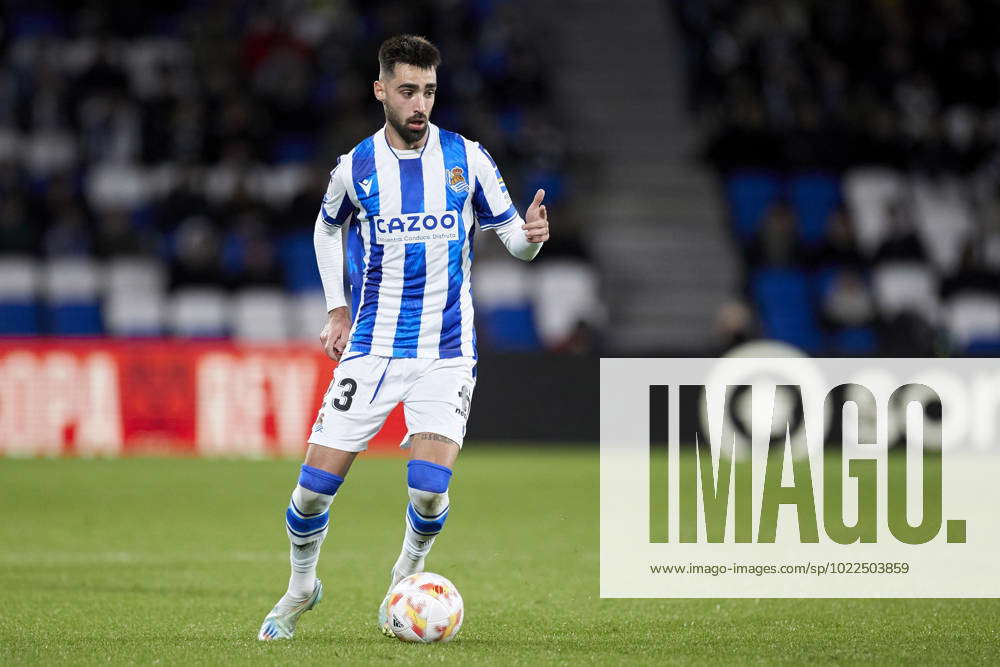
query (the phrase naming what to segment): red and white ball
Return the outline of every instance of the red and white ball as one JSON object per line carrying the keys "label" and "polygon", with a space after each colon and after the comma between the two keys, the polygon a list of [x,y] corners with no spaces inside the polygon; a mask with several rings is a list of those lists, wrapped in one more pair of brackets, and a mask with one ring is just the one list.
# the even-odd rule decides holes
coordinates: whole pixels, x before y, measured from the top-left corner
{"label": "red and white ball", "polygon": [[389,625],[396,637],[402,641],[427,643],[451,641],[458,633],[464,619],[464,603],[456,587],[447,578],[435,573],[425,572],[415,574],[401,580],[391,591],[388,608]]}

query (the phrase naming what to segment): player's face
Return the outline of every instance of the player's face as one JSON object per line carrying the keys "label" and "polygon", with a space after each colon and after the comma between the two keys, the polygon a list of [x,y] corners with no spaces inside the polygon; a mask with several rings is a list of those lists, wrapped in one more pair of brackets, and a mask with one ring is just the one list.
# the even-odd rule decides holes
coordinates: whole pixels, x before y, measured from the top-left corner
{"label": "player's face", "polygon": [[426,135],[437,88],[436,69],[424,69],[410,65],[396,63],[393,73],[376,82],[375,90],[376,96],[383,103],[387,121],[408,146],[419,143]]}

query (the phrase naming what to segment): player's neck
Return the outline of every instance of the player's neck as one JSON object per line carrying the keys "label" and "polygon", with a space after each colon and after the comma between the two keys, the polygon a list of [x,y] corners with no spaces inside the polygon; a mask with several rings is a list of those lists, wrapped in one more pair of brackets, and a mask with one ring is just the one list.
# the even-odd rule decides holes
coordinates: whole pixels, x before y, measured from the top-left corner
{"label": "player's neck", "polygon": [[399,134],[391,124],[386,123],[384,127],[387,140],[389,144],[393,149],[400,150],[418,150],[424,147],[430,134],[429,123],[426,130],[420,140],[411,144],[406,142]]}

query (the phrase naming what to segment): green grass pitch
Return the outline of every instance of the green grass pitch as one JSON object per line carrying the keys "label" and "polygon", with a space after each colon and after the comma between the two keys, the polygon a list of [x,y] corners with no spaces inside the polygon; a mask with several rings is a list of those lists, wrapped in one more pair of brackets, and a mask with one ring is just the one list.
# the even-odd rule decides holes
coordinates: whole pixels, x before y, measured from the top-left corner
{"label": "green grass pitch", "polygon": [[598,596],[598,472],[596,448],[500,447],[470,443],[460,460],[452,487],[454,510],[428,566],[454,580],[466,600],[467,619],[457,640],[447,645],[408,645],[380,636],[374,618],[402,535],[405,473],[401,458],[359,458],[334,504],[332,526],[319,568],[327,590],[324,602],[304,616],[294,641],[261,643],[254,639],[263,616],[283,590],[289,573],[282,515],[297,472],[297,461],[207,461],[183,459],[74,460],[0,460],[0,663],[332,664],[345,663],[566,664],[995,663],[1000,647],[1000,600],[601,600]]}

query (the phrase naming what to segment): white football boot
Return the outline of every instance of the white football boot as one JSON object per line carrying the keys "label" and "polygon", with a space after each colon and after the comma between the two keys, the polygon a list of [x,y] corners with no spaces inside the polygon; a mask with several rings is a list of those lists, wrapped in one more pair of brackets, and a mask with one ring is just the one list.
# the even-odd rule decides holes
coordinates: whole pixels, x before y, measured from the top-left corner
{"label": "white football boot", "polygon": [[320,580],[316,579],[312,594],[303,600],[299,601],[287,602],[284,597],[276,604],[264,620],[258,634],[258,639],[264,641],[283,639],[291,639],[294,634],[297,622],[303,613],[310,610],[323,599],[323,587]]}
{"label": "white football boot", "polygon": [[[388,609],[391,593],[393,589],[405,576],[397,576],[395,566],[390,573],[390,584],[378,611],[378,625],[383,635],[390,638],[395,636],[391,630],[390,621],[388,617]],[[425,562],[425,558],[420,558],[414,565],[414,570],[411,574],[419,573],[424,571]]]}

